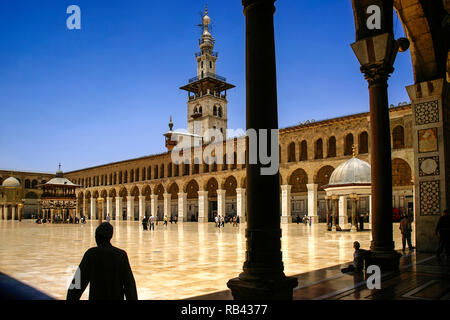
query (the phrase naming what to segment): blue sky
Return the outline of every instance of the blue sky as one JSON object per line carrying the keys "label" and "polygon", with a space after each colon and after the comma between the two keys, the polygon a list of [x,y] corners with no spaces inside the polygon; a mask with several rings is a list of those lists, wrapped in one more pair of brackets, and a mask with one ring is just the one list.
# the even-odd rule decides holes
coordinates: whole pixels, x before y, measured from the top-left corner
{"label": "blue sky", "polygon": [[[63,165],[63,171],[68,171],[163,152],[165,148],[162,134],[167,131],[168,116],[172,115],[176,128],[186,128],[186,103],[187,93],[178,89],[197,73],[194,54],[198,49],[200,12],[204,10],[205,1],[194,0],[184,1],[143,0],[121,1],[89,0],[27,0],[2,0],[0,4],[0,169],[55,172],[60,161]],[[367,85],[350,45],[355,39],[351,0],[308,1],[304,0],[278,0],[276,4],[275,27],[278,85],[279,127],[292,126],[304,120],[320,120],[369,110]],[[235,129],[245,127],[245,23],[240,0],[208,0],[208,8],[219,57],[216,71],[237,87],[228,93],[228,127]],[[389,99],[394,104],[409,100],[404,87],[413,83],[410,52],[397,55],[396,69],[389,81]],[[67,6],[75,4],[81,8],[81,30],[68,30],[66,26]],[[395,34],[398,38],[404,34],[401,23],[397,20]]]}

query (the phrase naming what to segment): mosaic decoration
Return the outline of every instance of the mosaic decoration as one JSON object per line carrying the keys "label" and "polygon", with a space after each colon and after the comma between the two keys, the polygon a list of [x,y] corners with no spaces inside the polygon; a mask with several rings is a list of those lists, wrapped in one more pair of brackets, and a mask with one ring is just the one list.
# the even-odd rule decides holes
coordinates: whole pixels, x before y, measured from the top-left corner
{"label": "mosaic decoration", "polygon": [[425,181],[420,183],[420,215],[423,216],[436,215],[440,215],[440,181]]}
{"label": "mosaic decoration", "polygon": [[433,152],[438,151],[438,143],[437,128],[431,128],[427,129],[420,130],[419,129],[418,134],[419,152],[422,153]]}
{"label": "mosaic decoration", "polygon": [[427,176],[436,176],[440,175],[439,161],[439,157],[437,156],[433,156],[435,157],[426,157],[420,158],[418,159],[419,163],[419,175],[420,177]]}
{"label": "mosaic decoration", "polygon": [[439,122],[439,111],[438,102],[437,100],[435,101],[426,102],[419,104],[417,104],[415,108],[415,115],[416,125],[422,125]]}

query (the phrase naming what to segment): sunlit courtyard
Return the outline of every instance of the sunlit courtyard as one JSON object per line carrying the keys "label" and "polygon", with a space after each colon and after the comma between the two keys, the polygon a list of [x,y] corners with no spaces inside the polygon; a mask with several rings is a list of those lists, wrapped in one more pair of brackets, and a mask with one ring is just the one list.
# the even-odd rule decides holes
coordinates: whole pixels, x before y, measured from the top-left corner
{"label": "sunlit courtyard", "polygon": [[[161,223],[156,226],[155,231],[143,231],[139,222],[113,221],[114,233],[112,244],[127,251],[136,282],[139,299],[182,299],[206,294],[227,289],[226,284],[229,279],[237,276],[242,270],[245,254],[245,224],[238,227],[226,224],[224,228],[218,229],[211,223],[197,223],[169,224],[165,228]],[[58,299],[65,299],[68,285],[84,253],[88,248],[96,245],[94,235],[98,221],[89,221],[84,225],[62,224],[51,224],[39,225],[31,221],[0,221],[0,271],[40,290],[49,295]],[[369,248],[371,233],[367,231],[357,233],[343,232],[334,233],[326,232],[324,223],[311,226],[300,224],[283,225],[282,251],[286,275],[294,275],[351,261],[353,257],[352,241],[358,240],[363,248]],[[396,223],[394,229],[394,238],[397,249],[401,248],[401,236]],[[89,286],[81,298],[88,299]]]}

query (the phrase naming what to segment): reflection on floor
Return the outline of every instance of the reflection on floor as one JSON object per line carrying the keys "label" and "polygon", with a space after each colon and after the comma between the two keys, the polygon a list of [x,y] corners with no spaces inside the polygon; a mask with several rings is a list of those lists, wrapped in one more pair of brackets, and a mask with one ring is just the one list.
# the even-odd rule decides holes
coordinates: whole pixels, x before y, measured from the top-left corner
{"label": "reflection on floor", "polygon": [[[112,244],[127,251],[137,284],[139,299],[184,299],[227,290],[226,284],[229,279],[237,276],[242,270],[245,252],[245,223],[236,228],[228,224],[219,230],[211,223],[189,223],[169,224],[166,228],[161,224],[157,225],[155,231],[143,231],[139,222],[113,221],[114,233]],[[54,225],[38,225],[31,221],[0,221],[0,271],[42,291],[47,294],[58,299],[65,299],[66,291],[76,268],[86,250],[95,245],[94,232],[98,222],[90,221],[85,225],[58,224]],[[332,233],[326,232],[324,224],[310,226],[290,224],[282,226],[282,243],[283,259],[286,275],[295,275],[350,262],[353,258],[352,242],[358,240],[363,248],[370,247],[371,233],[367,231],[356,233],[344,232]],[[397,248],[402,245],[397,223],[394,227],[394,238]],[[332,273],[326,271],[316,279],[327,279]],[[82,298],[88,298],[87,289]],[[305,285],[305,281],[301,279],[300,284]]]}

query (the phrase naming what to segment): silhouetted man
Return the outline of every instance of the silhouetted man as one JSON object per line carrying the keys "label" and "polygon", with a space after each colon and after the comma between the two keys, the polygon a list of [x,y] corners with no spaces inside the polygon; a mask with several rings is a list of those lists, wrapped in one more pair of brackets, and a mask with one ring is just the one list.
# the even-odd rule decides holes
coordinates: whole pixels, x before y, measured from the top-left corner
{"label": "silhouetted man", "polygon": [[450,257],[450,217],[448,214],[448,210],[443,210],[443,214],[440,218],[436,227],[435,234],[440,236],[439,237],[439,246],[436,255],[439,258],[444,249],[447,256],[448,257]]}
{"label": "silhouetted man", "polygon": [[113,226],[105,221],[97,227],[95,235],[96,241],[98,246],[87,250],[81,262],[70,287],[67,294],[67,300],[79,300],[87,286],[90,282],[89,300],[123,300],[125,295],[127,300],[137,300],[137,293],[135,281],[132,272],[126,252],[111,245],[110,241],[113,235]]}

